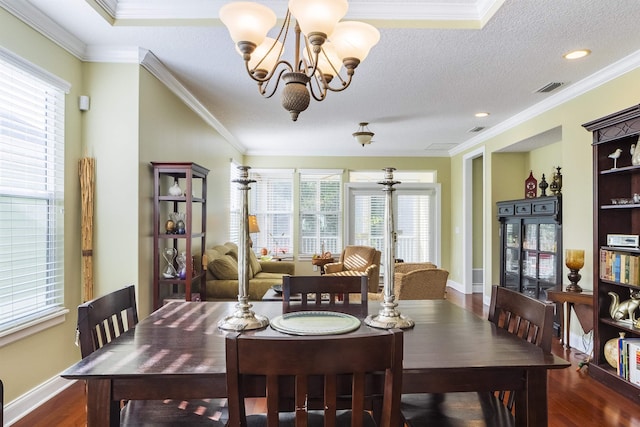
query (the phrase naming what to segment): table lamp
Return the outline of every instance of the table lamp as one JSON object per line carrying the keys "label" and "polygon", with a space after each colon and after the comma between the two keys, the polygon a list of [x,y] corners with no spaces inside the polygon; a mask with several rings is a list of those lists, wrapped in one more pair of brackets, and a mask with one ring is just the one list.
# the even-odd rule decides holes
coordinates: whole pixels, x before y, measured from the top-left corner
{"label": "table lamp", "polygon": [[[259,233],[260,231],[256,215],[249,215],[248,217],[249,233],[250,235],[253,233]],[[253,242],[251,238],[251,236],[249,239],[250,248],[251,247],[253,246]]]}
{"label": "table lamp", "polygon": [[584,267],[584,250],[572,249],[567,249],[565,252],[565,265],[569,268],[570,272],[567,277],[571,283],[566,287],[566,291],[573,292],[582,292],[582,288],[578,284],[579,280],[581,279],[581,275],[579,274],[579,270]]}

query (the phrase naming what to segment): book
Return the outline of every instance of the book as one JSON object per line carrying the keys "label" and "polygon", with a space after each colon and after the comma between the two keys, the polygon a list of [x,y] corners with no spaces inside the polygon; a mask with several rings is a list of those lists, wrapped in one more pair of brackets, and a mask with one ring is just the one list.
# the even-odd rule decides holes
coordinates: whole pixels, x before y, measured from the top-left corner
{"label": "book", "polygon": [[631,339],[627,344],[628,366],[628,380],[634,384],[640,385],[640,339]]}

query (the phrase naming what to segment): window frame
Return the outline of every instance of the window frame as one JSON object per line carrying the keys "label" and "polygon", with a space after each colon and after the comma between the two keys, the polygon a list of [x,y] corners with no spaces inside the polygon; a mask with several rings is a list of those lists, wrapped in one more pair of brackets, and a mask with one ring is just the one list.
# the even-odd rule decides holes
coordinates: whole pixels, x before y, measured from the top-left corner
{"label": "window frame", "polygon": [[[3,284],[9,291],[3,305],[5,321],[0,326],[0,347],[64,322],[69,311],[64,306],[64,185],[65,178],[64,157],[65,96],[70,90],[70,84],[45,70],[0,47],[0,58],[3,68],[2,80],[5,85],[4,97],[12,105],[20,105],[12,100],[20,99],[28,103],[39,99],[28,96],[42,96],[42,116],[36,116],[41,123],[41,128],[23,119],[19,122],[11,117],[26,113],[28,107],[5,109],[7,134],[0,134],[0,142],[4,148],[0,152],[4,153],[7,166],[12,164],[23,167],[39,163],[47,166],[39,169],[44,181],[35,181],[32,187],[11,185],[10,175],[0,179],[0,194],[8,199],[4,204],[4,215],[12,215],[14,203],[10,199],[17,201],[42,200],[44,204],[45,218],[22,221],[23,226],[45,224],[44,242],[45,260],[37,264],[45,266],[46,274],[44,279],[37,277],[28,283],[36,290],[44,288],[44,301],[39,299],[25,312],[16,309],[15,296],[19,285],[24,286],[25,280],[14,282],[17,267],[4,265],[11,278]],[[29,161],[19,150],[12,149],[16,141],[28,144],[41,144],[41,158]],[[41,136],[19,131],[41,129]],[[26,91],[31,89],[35,90],[32,95]],[[50,297],[52,288],[54,297]]]}

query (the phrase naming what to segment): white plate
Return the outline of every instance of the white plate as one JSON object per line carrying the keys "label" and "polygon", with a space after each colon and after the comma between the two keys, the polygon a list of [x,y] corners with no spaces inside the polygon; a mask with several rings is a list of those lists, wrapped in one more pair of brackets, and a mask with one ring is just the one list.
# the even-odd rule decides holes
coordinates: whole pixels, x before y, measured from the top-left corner
{"label": "white plate", "polygon": [[359,319],[351,315],[344,313],[328,311],[299,311],[278,316],[270,320],[270,327],[281,332],[293,335],[324,335],[343,334],[358,329],[361,323]]}

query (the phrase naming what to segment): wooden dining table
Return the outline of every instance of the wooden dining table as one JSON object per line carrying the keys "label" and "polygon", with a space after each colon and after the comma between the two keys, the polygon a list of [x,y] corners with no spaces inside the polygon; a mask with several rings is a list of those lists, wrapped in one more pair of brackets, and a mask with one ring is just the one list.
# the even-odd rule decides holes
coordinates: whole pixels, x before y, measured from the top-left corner
{"label": "wooden dining table", "polygon": [[[124,399],[211,398],[226,397],[224,331],[217,328],[218,321],[234,311],[235,302],[170,302],[140,322],[137,326],[67,369],[61,374],[63,378],[87,381],[87,422],[89,426],[119,426],[119,402]],[[567,368],[571,364],[496,327],[491,323],[445,300],[402,300],[397,307],[400,312],[415,321],[415,328],[404,330],[403,393],[441,393],[462,391],[520,390],[516,404],[516,426],[547,426],[547,370]],[[282,314],[282,305],[276,302],[253,302],[253,311],[272,319]],[[244,333],[271,336],[282,334],[269,326],[260,330]],[[376,333],[362,322],[360,328],[348,333],[355,335]],[[369,302],[369,313],[376,314],[380,308],[380,302]]]}

